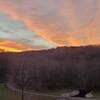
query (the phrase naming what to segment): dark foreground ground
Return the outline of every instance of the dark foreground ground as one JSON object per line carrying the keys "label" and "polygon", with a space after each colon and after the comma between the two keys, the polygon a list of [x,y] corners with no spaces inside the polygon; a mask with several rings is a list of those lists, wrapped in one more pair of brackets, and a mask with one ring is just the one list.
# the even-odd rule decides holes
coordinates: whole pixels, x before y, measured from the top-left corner
{"label": "dark foreground ground", "polygon": [[[89,98],[91,99],[87,98],[83,99],[85,98],[74,98],[64,97],[60,97],[59,94],[55,94],[59,97],[49,96],[50,95],[47,96],[42,95],[44,96],[41,95],[34,95],[30,94],[32,95],[28,94],[25,94],[25,98],[24,96],[25,99],[23,100],[100,100],[100,95],[100,94],[95,92],[94,94],[94,98]],[[0,100],[21,100],[21,94],[17,92],[14,92],[10,90],[5,86],[4,85],[0,85]],[[99,99],[95,99],[95,98],[99,98]]]}

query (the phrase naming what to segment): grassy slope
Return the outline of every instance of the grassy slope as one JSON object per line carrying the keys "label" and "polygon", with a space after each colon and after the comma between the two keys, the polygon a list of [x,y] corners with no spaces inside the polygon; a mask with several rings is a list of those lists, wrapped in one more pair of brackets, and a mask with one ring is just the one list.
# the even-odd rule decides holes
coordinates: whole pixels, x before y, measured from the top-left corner
{"label": "grassy slope", "polygon": [[[5,86],[4,85],[0,85],[0,100],[21,100],[21,94],[11,91]],[[25,94],[25,100],[57,100],[54,98],[49,97],[39,96],[29,95]],[[96,98],[100,98],[100,93],[96,92],[93,92],[93,93]]]}
{"label": "grassy slope", "polygon": [[3,100],[18,100],[19,98],[18,99],[15,93],[8,90],[4,85],[0,85],[0,99]]}
{"label": "grassy slope", "polygon": [[[4,85],[0,85],[0,100],[21,100],[21,94],[11,91],[5,86]],[[55,98],[46,97],[40,96],[35,96],[31,95],[33,96],[29,95],[25,95],[25,100],[55,100]]]}
{"label": "grassy slope", "polygon": [[99,98],[100,100],[100,92],[93,92],[94,97]]}

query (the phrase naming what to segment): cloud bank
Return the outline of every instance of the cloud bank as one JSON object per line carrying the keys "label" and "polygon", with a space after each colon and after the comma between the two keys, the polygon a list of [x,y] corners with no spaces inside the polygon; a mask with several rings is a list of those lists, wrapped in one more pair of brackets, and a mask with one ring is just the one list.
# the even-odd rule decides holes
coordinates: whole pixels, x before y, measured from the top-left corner
{"label": "cloud bank", "polygon": [[5,40],[0,40],[0,51],[6,51],[4,52],[8,51],[19,52],[26,50],[32,50],[32,47],[28,46],[29,45],[24,45],[19,43],[13,42],[15,41]]}
{"label": "cloud bank", "polygon": [[1,0],[0,3],[0,10],[5,13],[9,15],[12,19],[17,20],[22,22],[31,30],[35,32],[41,36],[48,41],[49,41],[55,44],[62,46],[62,45],[66,46],[75,45],[73,46],[79,45],[98,44],[100,44],[100,19],[99,21],[100,15],[100,0]]}

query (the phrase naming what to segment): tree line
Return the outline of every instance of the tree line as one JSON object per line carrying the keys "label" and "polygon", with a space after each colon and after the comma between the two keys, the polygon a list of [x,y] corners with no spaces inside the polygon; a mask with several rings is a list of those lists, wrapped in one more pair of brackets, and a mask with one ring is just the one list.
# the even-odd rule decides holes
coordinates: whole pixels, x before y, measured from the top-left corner
{"label": "tree line", "polygon": [[24,90],[29,90],[42,91],[46,90],[65,89],[85,89],[100,90],[100,46],[84,46],[82,47],[61,47],[53,49],[47,50],[37,51],[33,51],[17,53],[0,53],[0,82],[6,82],[19,89]]}

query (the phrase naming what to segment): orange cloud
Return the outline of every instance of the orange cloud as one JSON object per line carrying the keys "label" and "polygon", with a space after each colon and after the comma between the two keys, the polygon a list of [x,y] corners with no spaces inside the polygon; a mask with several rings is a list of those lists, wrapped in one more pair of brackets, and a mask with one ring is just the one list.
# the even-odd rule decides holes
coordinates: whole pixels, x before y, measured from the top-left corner
{"label": "orange cloud", "polygon": [[17,43],[13,41],[7,40],[0,40],[0,51],[2,52],[6,51],[4,52],[8,51],[7,52],[9,51],[12,52],[20,52],[28,50],[32,50],[32,48],[28,46],[26,46],[23,44]]}
{"label": "orange cloud", "polygon": [[[35,0],[28,1],[26,0],[21,0],[19,3],[14,1],[18,1],[16,0],[10,0],[9,2],[6,0],[5,0],[1,2],[1,10],[5,12],[9,15],[14,19],[19,20],[25,23],[26,26],[31,30],[35,32],[48,41],[57,45],[64,46],[68,45],[66,46],[75,45],[73,46],[81,45],[96,44],[100,44],[100,27],[99,29],[100,23],[100,0],[86,0],[82,1],[78,0],[77,1],[69,0],[52,0],[50,3],[50,0],[42,0],[45,2],[41,2],[41,0],[33,1]],[[78,7],[80,8],[77,8]]]}

